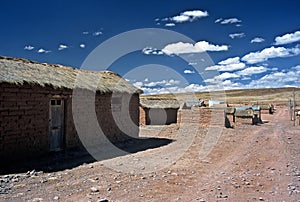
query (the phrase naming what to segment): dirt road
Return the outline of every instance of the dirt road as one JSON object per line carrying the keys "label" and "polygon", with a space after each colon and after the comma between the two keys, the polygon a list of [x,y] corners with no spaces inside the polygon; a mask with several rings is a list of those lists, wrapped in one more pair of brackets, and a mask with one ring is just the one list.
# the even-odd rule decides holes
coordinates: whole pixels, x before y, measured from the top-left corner
{"label": "dirt road", "polygon": [[[172,125],[164,127],[142,127],[140,136],[169,139],[173,141],[162,146],[121,156],[115,158],[87,164],[51,173],[37,172],[20,173],[0,176],[1,188],[0,201],[225,201],[286,201],[300,202],[300,126],[293,127],[292,122],[288,120],[288,111],[283,108],[278,110],[272,115],[266,114],[262,115],[265,123],[260,125],[239,125],[232,129],[221,128],[220,126],[213,126],[209,128],[192,124]],[[213,134],[214,131],[221,131],[220,135]],[[212,144],[203,148],[203,143]]]}

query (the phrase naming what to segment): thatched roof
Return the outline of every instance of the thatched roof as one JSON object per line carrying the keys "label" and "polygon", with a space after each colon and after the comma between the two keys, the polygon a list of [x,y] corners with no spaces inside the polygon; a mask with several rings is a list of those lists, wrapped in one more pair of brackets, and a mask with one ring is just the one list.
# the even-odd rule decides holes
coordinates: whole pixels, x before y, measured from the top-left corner
{"label": "thatched roof", "polygon": [[140,101],[140,105],[144,108],[156,108],[173,109],[177,109],[181,106],[180,105],[178,101],[179,100],[173,99],[166,99],[148,98],[141,98]]}
{"label": "thatched roof", "polygon": [[109,71],[90,71],[77,69],[60,65],[48,64],[35,62],[30,60],[0,56],[0,83],[4,82],[18,85],[22,85],[25,83],[34,84],[42,86],[50,85],[54,88],[65,88],[70,89],[79,88],[91,90],[96,91],[103,93],[118,92],[127,93],[142,93],[142,90],[138,89],[133,86],[119,75],[113,72]]}
{"label": "thatched roof", "polygon": [[237,108],[234,114],[236,117],[252,118],[254,116],[254,112],[252,108],[247,108],[243,110],[238,110]]}

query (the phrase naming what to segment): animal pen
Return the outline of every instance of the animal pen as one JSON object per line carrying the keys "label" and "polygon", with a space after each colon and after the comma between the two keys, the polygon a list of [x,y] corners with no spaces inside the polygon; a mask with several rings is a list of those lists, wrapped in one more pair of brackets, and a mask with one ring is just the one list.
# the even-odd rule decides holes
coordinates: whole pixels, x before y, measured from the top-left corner
{"label": "animal pen", "polygon": [[[90,126],[93,117],[108,140],[112,142],[122,141],[134,137],[138,137],[139,129],[139,94],[143,92],[131,85],[117,74],[109,71],[97,72],[76,69],[60,65],[43,64],[28,60],[0,56],[0,157],[3,163],[18,159],[31,157],[44,154],[53,151],[58,151],[73,148],[83,148],[82,139],[78,133],[89,135],[97,135]],[[77,93],[77,103],[74,102],[74,97],[73,93],[76,89]],[[92,113],[96,113],[94,118]]]}
{"label": "animal pen", "polygon": [[177,120],[178,110],[180,106],[178,101],[175,99],[163,99],[141,98],[140,101],[140,124],[143,125],[166,125],[174,123],[177,123]]}

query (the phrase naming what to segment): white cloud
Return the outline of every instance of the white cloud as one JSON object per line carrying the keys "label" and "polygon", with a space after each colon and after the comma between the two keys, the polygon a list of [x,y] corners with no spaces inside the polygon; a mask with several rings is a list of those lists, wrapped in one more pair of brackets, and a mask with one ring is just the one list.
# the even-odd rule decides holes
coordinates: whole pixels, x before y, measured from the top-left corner
{"label": "white cloud", "polygon": [[194,44],[180,42],[172,44],[169,44],[162,49],[162,51],[168,55],[175,54],[179,54],[196,53],[208,51],[227,51],[229,47],[230,46],[224,45],[217,45],[209,44],[208,42],[204,41],[200,41]]}
{"label": "white cloud", "polygon": [[240,62],[240,58],[238,57],[232,57],[234,58],[229,58],[225,60],[219,62],[218,65],[216,65],[210,66],[205,68],[205,70],[209,70],[226,71],[234,71],[242,69],[244,69],[246,65],[244,63]]}
{"label": "white cloud", "polygon": [[63,44],[60,44],[58,48],[59,51],[63,50],[68,48],[68,46]]}
{"label": "white cloud", "polygon": [[176,23],[181,23],[190,21],[191,22],[199,18],[206,17],[208,16],[208,12],[206,11],[197,10],[193,10],[191,11],[186,11],[182,13],[179,15],[168,18],[162,19],[162,21],[167,21],[169,20]]}
{"label": "white cloud", "polygon": [[159,50],[155,48],[149,47],[147,47],[143,49],[142,52],[147,55],[163,55],[164,54],[163,51]]}
{"label": "white cloud", "polygon": [[237,74],[245,76],[249,76],[254,74],[258,74],[266,72],[268,69],[266,67],[262,66],[257,66],[259,67],[254,66],[253,67],[249,67],[238,72],[237,73]]}
{"label": "white cloud", "polygon": [[180,16],[175,16],[171,18],[171,20],[177,23],[180,23],[185,22],[190,20],[190,17],[185,15],[178,15]]}
{"label": "white cloud", "polygon": [[242,60],[245,61],[250,64],[253,64],[266,61],[271,58],[276,58],[280,57],[281,58],[295,56],[300,54],[300,47],[298,46],[297,46],[294,48],[275,47],[271,46],[273,47],[263,49],[262,51],[254,52],[252,52],[242,57]]}
{"label": "white cloud", "polygon": [[221,81],[226,80],[232,78],[238,78],[241,76],[235,73],[223,72],[225,73],[223,73],[212,78],[211,78],[204,80],[204,82],[209,83],[219,83]]}
{"label": "white cloud", "polygon": [[82,44],[79,45],[80,48],[85,48],[86,46],[86,45],[82,43]]}
{"label": "white cloud", "polygon": [[229,37],[233,39],[238,38],[242,38],[246,36],[245,33],[231,33],[233,34],[229,34]]}
{"label": "white cloud", "polygon": [[232,64],[224,65],[216,65],[210,66],[205,68],[206,71],[210,70],[223,71],[234,71],[242,69],[244,69],[246,65],[245,64],[241,62],[241,63]]}
{"label": "white cloud", "polygon": [[288,44],[300,41],[300,31],[296,31],[296,32],[288,34],[282,35],[284,36],[279,36],[275,38],[275,45],[279,45]]}
{"label": "white cloud", "polygon": [[220,80],[225,80],[231,78],[237,78],[240,76],[238,74],[225,72],[215,77],[215,79]]}
{"label": "white cloud", "polygon": [[90,33],[88,31],[84,31],[83,33],[82,31],[82,34],[87,35]]}
{"label": "white cloud", "polygon": [[194,74],[195,72],[195,71],[187,69],[185,69],[184,72],[184,74]]}
{"label": "white cloud", "polygon": [[193,66],[199,64],[196,62],[189,62],[188,65]]}
{"label": "white cloud", "polygon": [[291,68],[293,70],[300,71],[300,65],[298,65]]}
{"label": "white cloud", "polygon": [[147,83],[144,84],[145,87],[149,87],[162,86],[172,86],[180,84],[180,81],[172,79],[169,80],[155,81],[154,81]]}
{"label": "white cloud", "polygon": [[265,41],[266,40],[260,37],[256,37],[252,39],[251,42],[252,43],[261,43]]}
{"label": "white cloud", "polygon": [[41,53],[47,53],[52,52],[50,50],[46,50],[42,48],[41,48],[36,52]]}
{"label": "white cloud", "polygon": [[236,18],[232,18],[224,19],[220,18],[216,20],[215,23],[226,24],[230,24],[241,23],[242,21]]}
{"label": "white cloud", "polygon": [[250,82],[247,86],[247,87],[254,88],[262,88],[260,87],[268,88],[272,88],[289,86],[293,85],[294,86],[300,86],[299,76],[300,78],[300,72],[290,71],[287,72],[277,72],[270,74],[268,74],[257,80],[254,80]]}
{"label": "white cloud", "polygon": [[218,23],[222,21],[224,19],[220,18],[217,18],[219,19],[215,20],[215,23]]}
{"label": "white cloud", "polygon": [[133,83],[134,86],[140,89],[142,88],[143,84],[143,82],[139,82],[141,81]]}
{"label": "white cloud", "polygon": [[183,12],[183,16],[184,15],[194,18],[208,17],[206,16],[208,16],[208,12],[206,11],[196,10],[192,10],[194,11],[187,11]]}
{"label": "white cloud", "polygon": [[238,57],[232,57],[234,58],[229,58],[225,60],[219,62],[218,64],[223,65],[236,64],[240,63],[240,58]]}
{"label": "white cloud", "polygon": [[29,45],[27,46],[26,47],[25,45],[24,50],[33,50],[35,48],[33,46]]}
{"label": "white cloud", "polygon": [[93,36],[98,36],[104,34],[100,31],[97,31],[93,33]]}
{"label": "white cloud", "polygon": [[177,25],[174,23],[166,23],[165,26],[168,27],[173,27]]}

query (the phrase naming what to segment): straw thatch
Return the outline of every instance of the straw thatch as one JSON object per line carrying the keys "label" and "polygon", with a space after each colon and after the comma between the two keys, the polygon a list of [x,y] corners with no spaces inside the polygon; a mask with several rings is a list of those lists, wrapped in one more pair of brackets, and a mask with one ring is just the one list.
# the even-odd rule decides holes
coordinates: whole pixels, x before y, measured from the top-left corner
{"label": "straw thatch", "polygon": [[262,110],[269,110],[274,106],[271,104],[261,104],[259,105],[261,109]]}
{"label": "straw thatch", "polygon": [[103,93],[119,92],[122,93],[142,93],[142,91],[133,86],[119,75],[110,71],[90,71],[77,69],[60,65],[57,65],[41,63],[36,62],[25,59],[14,58],[2,56],[0,56],[0,83],[4,82],[18,85],[22,85],[25,83],[36,85],[44,86],[48,85],[54,88],[65,88],[70,89],[79,88],[86,89]]}
{"label": "straw thatch", "polygon": [[148,98],[141,98],[140,101],[140,105],[144,108],[156,108],[173,109],[177,109],[181,106],[180,105],[178,101],[179,100],[173,99],[166,99]]}
{"label": "straw thatch", "polygon": [[235,113],[233,114],[237,117],[248,118],[253,118],[254,116],[254,112],[252,108],[246,108],[248,109],[238,110],[236,109]]}

